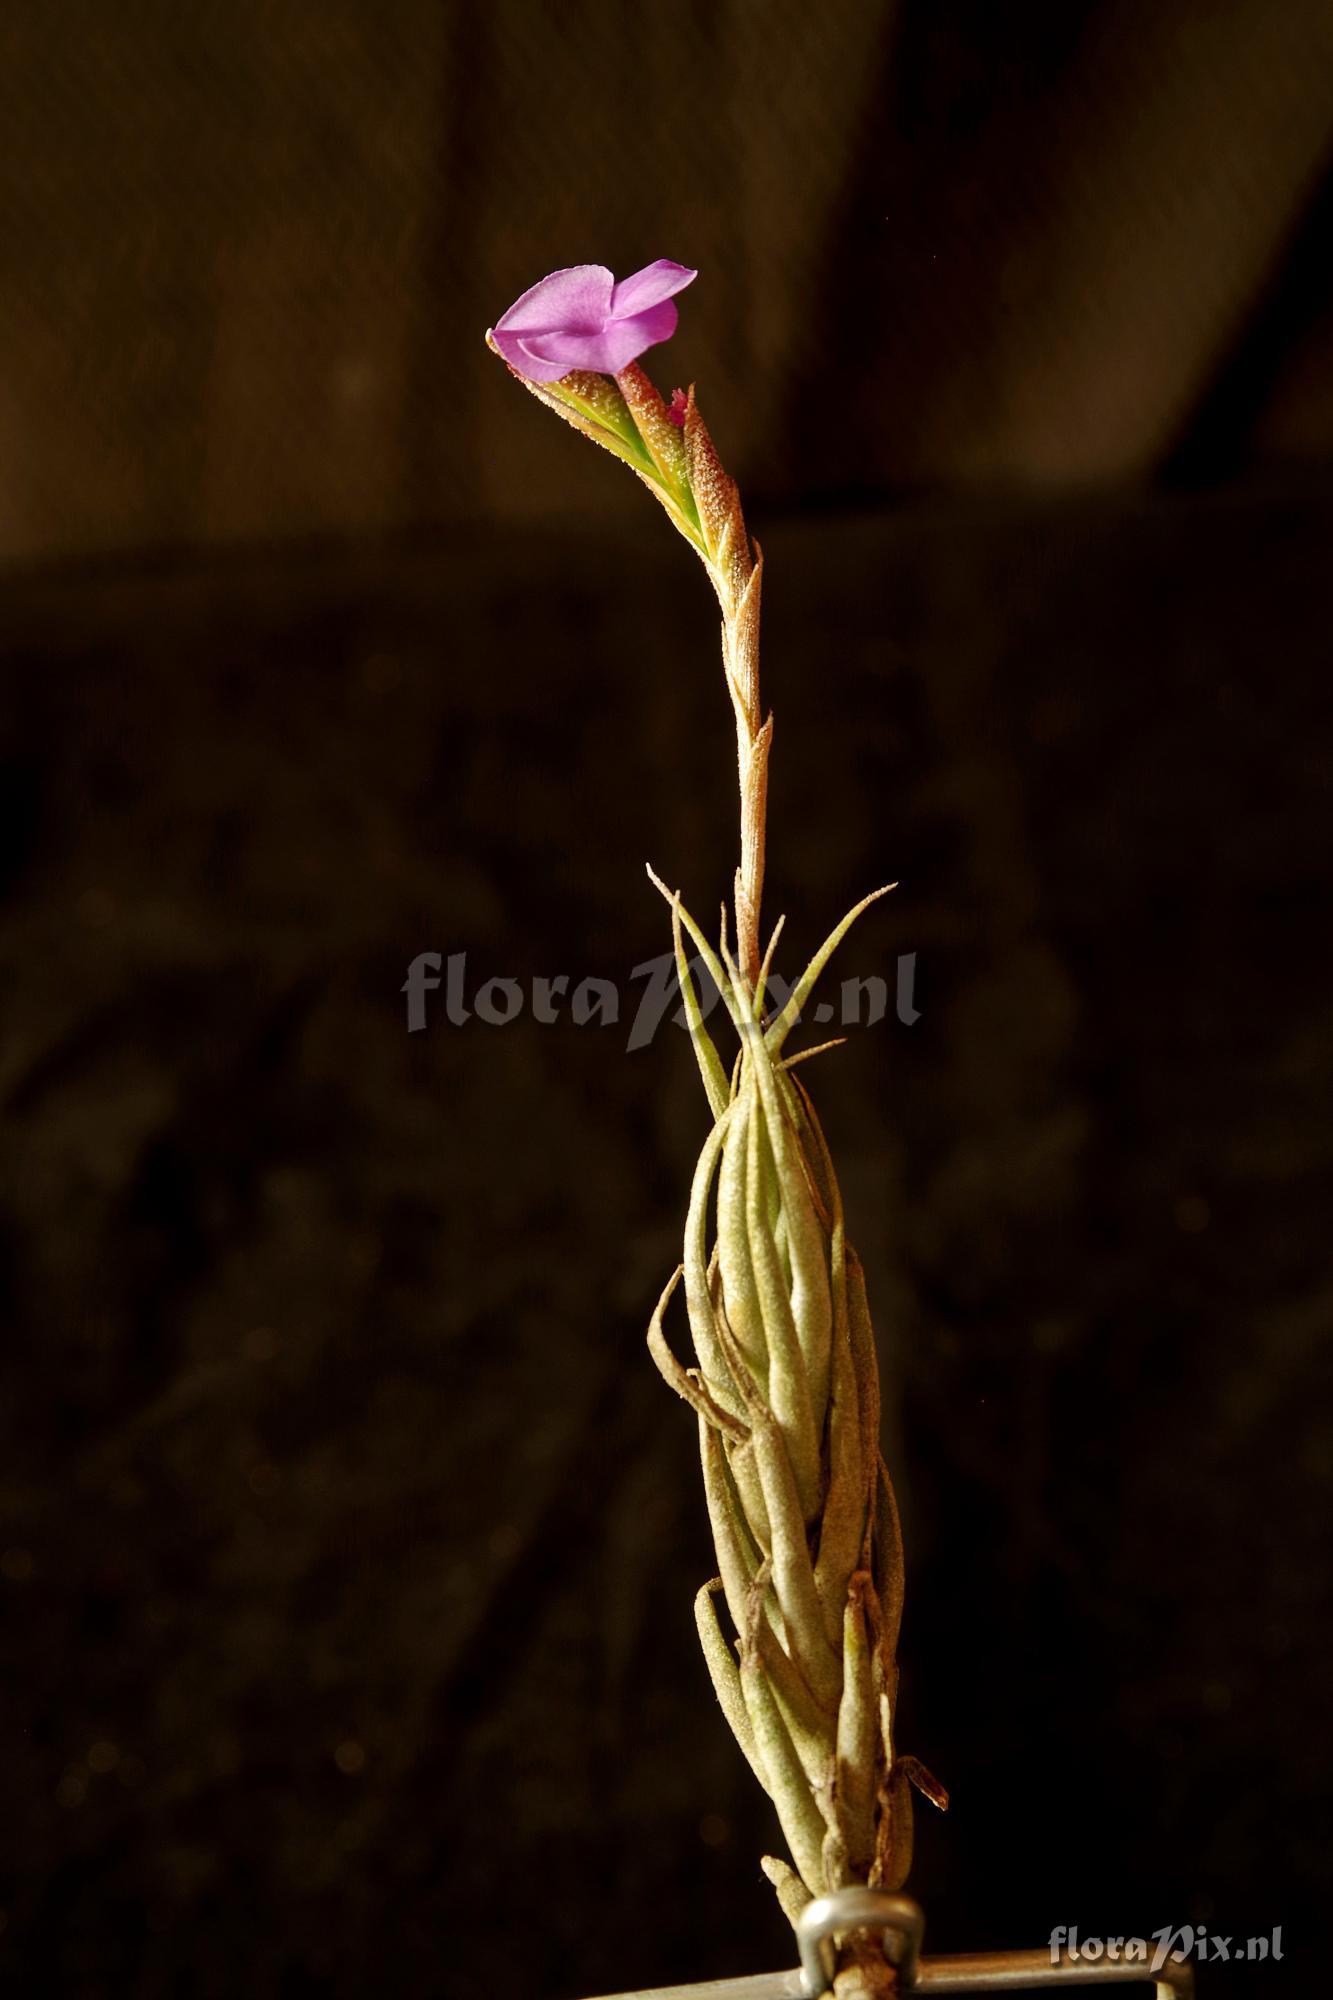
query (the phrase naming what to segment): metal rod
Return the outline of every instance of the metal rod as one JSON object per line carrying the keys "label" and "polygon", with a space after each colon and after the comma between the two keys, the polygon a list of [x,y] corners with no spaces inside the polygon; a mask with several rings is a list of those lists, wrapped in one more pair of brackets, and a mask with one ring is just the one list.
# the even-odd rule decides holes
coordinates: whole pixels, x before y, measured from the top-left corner
{"label": "metal rod", "polygon": [[[1192,1968],[1177,1961],[1169,1961],[1156,1972],[1142,1963],[1069,1962],[1052,1964],[1046,1951],[967,1954],[921,1958],[914,1985],[903,1993],[994,1992],[1132,1982],[1155,1985],[1157,2000],[1187,2000],[1193,1992]],[[606,2000],[805,2000],[806,1990],[799,1968],[610,1996]]]}
{"label": "metal rod", "polygon": [[1169,1957],[1158,1967],[1145,1960],[1071,1958],[1063,1952],[1053,1958],[1049,1949],[919,1957],[925,1914],[912,1898],[857,1886],[814,1899],[801,1914],[796,1927],[802,1962],[799,1969],[614,1996],[608,2000],[816,2000],[827,1991],[832,1978],[831,1941],[837,1933],[858,1929],[880,1931],[887,1959],[897,1968],[901,1994],[972,1993],[1137,1984],[1154,1986],[1156,2000],[1193,2000],[1193,1969],[1187,1962]]}
{"label": "metal rod", "polygon": [[602,2000],[803,2000],[804,1990],[802,1975],[799,1969],[744,1976],[609,1996],[602,1996]]}
{"label": "metal rod", "polygon": [[996,1992],[1037,1987],[1066,1987],[1153,1982],[1160,2000],[1192,1996],[1194,1989],[1192,1969],[1182,1961],[1168,1960],[1155,1971],[1147,1960],[1071,1960],[1062,1954],[1054,1963],[1048,1950],[940,1956],[919,1961],[915,1980],[904,1992]]}

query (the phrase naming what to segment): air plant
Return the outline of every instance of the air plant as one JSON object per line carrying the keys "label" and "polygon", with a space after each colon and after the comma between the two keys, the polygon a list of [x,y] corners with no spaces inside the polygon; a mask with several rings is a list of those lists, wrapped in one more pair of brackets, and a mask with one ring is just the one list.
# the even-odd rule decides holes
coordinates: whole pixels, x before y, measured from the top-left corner
{"label": "air plant", "polygon": [[[913,1787],[943,1809],[948,1798],[920,1762],[895,1750],[903,1560],[898,1511],[880,1448],[880,1399],[875,1344],[862,1266],[847,1237],[843,1205],[829,1149],[797,1065],[819,1049],[787,1050],[815,983],[853,921],[887,889],[868,895],[838,924],[779,1008],[766,1004],[781,918],[761,951],[767,783],[773,724],[759,701],[759,629],[763,555],[747,534],[737,487],[721,463],[691,388],[664,400],[637,360],[676,331],[675,297],[697,273],[665,259],[619,282],[598,264],[557,271],[527,291],[487,334],[488,342],[539,401],[632,467],[703,561],[721,610],[723,667],[738,739],[740,858],[733,886],[734,945],[725,906],[716,950],[675,893],[648,870],[670,906],[679,984],[712,1120],[692,1182],[681,1258],[652,1315],[647,1344],[665,1380],[695,1412],[718,1574],[699,1591],[694,1609],[707,1667],[727,1722],[776,1812],[791,1858],[764,1857],[762,1865],[792,1923],[813,1896],[858,1884],[897,1890],[911,1865]],[[855,1934],[844,1939],[834,1987],[844,1997],[893,1991],[894,1976],[876,1942]],[[729,1066],[709,1035],[685,939],[722,996],[739,1049]],[[681,1363],[667,1341],[664,1318],[682,1280],[695,1360]]]}

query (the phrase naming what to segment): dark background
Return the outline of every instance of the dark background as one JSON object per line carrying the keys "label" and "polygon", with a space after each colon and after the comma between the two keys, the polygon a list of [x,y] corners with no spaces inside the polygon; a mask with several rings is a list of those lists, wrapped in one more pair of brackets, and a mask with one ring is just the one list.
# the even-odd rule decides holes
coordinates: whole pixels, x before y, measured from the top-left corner
{"label": "dark background", "polygon": [[732,741],[706,581],[632,480],[528,399],[480,344],[482,328],[545,270],[574,261],[695,263],[676,341],[647,359],[663,388],[692,378],[767,554],[766,691],[777,712],[769,902],[805,951],[866,888],[901,881],[845,948],[844,977],[918,953],[918,1024],[880,1023],[811,1071],[869,1273],[910,1562],[901,1737],[953,1790],[950,1815],[923,1821],[914,1877],[935,1950],[1038,1945],[1058,1923],[1100,1936],[1190,1922],[1241,1937],[1283,1925],[1283,1966],[1200,1969],[1202,1996],[1288,1991],[1316,1961],[1328,1875],[1330,996],[1333,20],[1323,0],[864,5],[200,4],[17,0],[0,19],[0,650],[4,656],[3,1427],[3,1933],[9,1990],[97,1996],[569,1996],[790,1965],[792,1938],[756,1865],[778,1836],[708,1694],[689,1599],[712,1568],[689,1421],[646,1359],[643,1325],[673,1261],[705,1109],[683,1035],[626,1055],[627,1027],[446,1022],[409,1039],[399,986],[418,951],[467,952],[469,996],[490,975],[627,976],[668,942],[648,858],[708,916],[733,868]]}

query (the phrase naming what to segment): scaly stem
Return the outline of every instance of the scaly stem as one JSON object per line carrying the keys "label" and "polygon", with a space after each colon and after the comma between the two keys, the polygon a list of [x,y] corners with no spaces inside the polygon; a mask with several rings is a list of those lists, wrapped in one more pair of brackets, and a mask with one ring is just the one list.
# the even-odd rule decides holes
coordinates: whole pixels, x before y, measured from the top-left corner
{"label": "scaly stem", "polygon": [[764,872],[768,761],[773,721],[762,716],[759,687],[759,628],[763,557],[756,543],[752,551],[735,482],[723,469],[690,390],[684,415],[683,436],[690,488],[697,508],[700,548],[722,611],[722,643],[724,667],[736,721],[740,798],[741,852],[735,887],[735,908],[739,967],[752,991],[757,987],[761,962],[760,917]]}
{"label": "scaly stem", "polygon": [[765,859],[768,755],[772,732],[771,719],[761,726],[758,693],[758,564],[753,573],[753,604],[753,615],[724,614],[723,645],[729,687],[732,691],[737,735],[740,806],[740,864],[735,885],[735,910],[739,965],[754,992],[758,982],[760,963],[760,919]]}

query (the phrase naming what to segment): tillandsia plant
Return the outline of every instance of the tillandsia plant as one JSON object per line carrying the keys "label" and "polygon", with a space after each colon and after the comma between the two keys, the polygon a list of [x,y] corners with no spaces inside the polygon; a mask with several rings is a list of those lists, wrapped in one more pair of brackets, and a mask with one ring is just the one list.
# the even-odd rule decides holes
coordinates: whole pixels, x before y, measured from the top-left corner
{"label": "tillandsia plant", "polygon": [[[773,1802],[791,1857],[761,1863],[793,1923],[813,1896],[859,1883],[894,1890],[903,1884],[912,1854],[912,1787],[943,1808],[948,1798],[916,1759],[896,1753],[897,1639],[904,1592],[898,1507],[879,1447],[880,1401],[875,1347],[862,1266],[846,1236],[843,1206],[829,1150],[797,1065],[819,1049],[787,1050],[813,986],[851,924],[884,889],[864,899],[837,926],[778,1009],[765,1004],[782,918],[761,951],[767,781],[773,726],[759,702],[759,624],[763,555],[748,536],[736,485],[723,468],[691,388],[664,401],[637,358],[676,331],[675,297],[696,272],[664,259],[618,283],[602,265],[559,270],[533,287],[487,333],[488,342],[535,397],[637,472],[704,563],[722,612],[722,658],[737,731],[741,821],[732,946],[725,903],[716,951],[675,893],[648,871],[670,905],[679,985],[713,1122],[693,1177],[682,1256],[652,1316],[647,1344],[667,1383],[695,1410],[718,1573],[697,1595],[695,1617],[716,1696],[756,1777]],[[844,1997],[893,1991],[894,1976],[876,1942],[845,1937],[834,1986]],[[709,1036],[686,945],[687,936],[723,999],[740,1048],[730,1068]],[[665,1314],[682,1278],[695,1364],[677,1360],[664,1333]],[[720,1594],[733,1632],[728,1638],[718,1612]]]}

